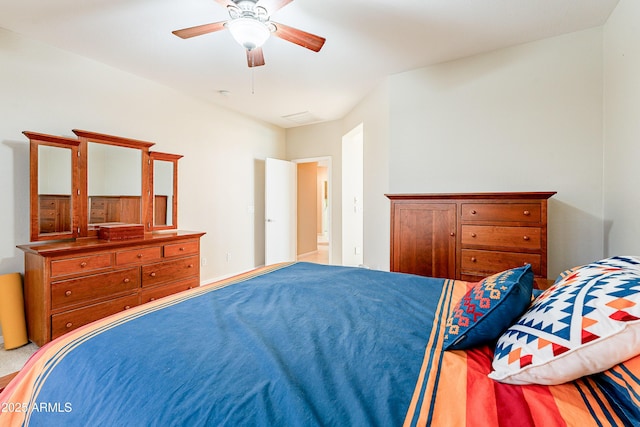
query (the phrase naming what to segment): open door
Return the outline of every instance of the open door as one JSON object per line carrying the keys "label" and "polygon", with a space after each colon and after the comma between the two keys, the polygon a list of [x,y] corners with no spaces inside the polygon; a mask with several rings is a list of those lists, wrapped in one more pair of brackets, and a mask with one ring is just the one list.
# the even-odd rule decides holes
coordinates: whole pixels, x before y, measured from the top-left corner
{"label": "open door", "polygon": [[267,157],[265,165],[265,265],[283,262],[296,261],[296,231],[297,227],[296,216],[296,175],[297,169],[294,163]]}

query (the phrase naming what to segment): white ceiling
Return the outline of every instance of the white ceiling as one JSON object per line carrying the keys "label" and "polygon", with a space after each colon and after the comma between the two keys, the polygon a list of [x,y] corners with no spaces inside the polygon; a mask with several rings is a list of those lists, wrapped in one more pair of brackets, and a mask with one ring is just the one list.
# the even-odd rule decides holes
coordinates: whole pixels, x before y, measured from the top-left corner
{"label": "white ceiling", "polygon": [[183,40],[170,33],[174,30],[229,19],[226,10],[213,0],[0,0],[0,27],[7,29],[160,83],[208,101],[286,128],[300,125],[282,116],[303,113],[308,122],[332,120],[342,118],[385,76],[449,60],[601,25],[606,21],[619,0],[296,0],[273,14],[271,19],[324,37],[328,40],[320,52],[316,53],[272,36],[263,47],[266,66],[248,69],[244,50],[224,31]]}

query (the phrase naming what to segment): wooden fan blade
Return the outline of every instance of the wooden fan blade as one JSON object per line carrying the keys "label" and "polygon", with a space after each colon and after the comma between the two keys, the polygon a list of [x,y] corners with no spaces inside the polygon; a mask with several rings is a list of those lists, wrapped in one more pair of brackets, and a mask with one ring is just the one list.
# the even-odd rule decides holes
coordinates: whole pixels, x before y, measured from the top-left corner
{"label": "wooden fan blade", "polygon": [[256,3],[256,7],[262,7],[266,9],[270,15],[293,1],[294,0],[260,0]]}
{"label": "wooden fan blade", "polygon": [[246,51],[247,55],[248,66],[251,67],[261,66],[265,65],[264,57],[262,48],[254,48],[254,49]]}
{"label": "wooden fan blade", "polygon": [[233,1],[229,0],[214,0],[221,5],[226,8],[226,7],[231,6],[235,7],[236,5]]}
{"label": "wooden fan blade", "polygon": [[218,31],[225,29],[225,25],[226,21],[219,22],[201,25],[183,29],[174,31],[172,33],[177,36],[185,39]]}
{"label": "wooden fan blade", "polygon": [[320,51],[326,40],[325,38],[282,24],[273,22],[276,29],[273,33],[276,36],[284,40],[291,42],[316,52]]}

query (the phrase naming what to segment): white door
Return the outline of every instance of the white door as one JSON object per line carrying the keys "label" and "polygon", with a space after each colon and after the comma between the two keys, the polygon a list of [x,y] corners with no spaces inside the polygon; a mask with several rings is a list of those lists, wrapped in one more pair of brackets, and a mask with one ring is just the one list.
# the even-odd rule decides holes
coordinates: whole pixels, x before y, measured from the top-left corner
{"label": "white door", "polygon": [[265,168],[265,265],[283,262],[296,261],[296,231],[297,227],[296,218],[296,181],[297,169],[294,163],[277,159],[267,158]]}
{"label": "white door", "polygon": [[363,179],[363,125],[361,124],[344,136],[342,142],[342,231],[342,265],[349,266],[358,266],[364,264],[363,245],[363,234],[364,226],[363,203],[364,186]]}

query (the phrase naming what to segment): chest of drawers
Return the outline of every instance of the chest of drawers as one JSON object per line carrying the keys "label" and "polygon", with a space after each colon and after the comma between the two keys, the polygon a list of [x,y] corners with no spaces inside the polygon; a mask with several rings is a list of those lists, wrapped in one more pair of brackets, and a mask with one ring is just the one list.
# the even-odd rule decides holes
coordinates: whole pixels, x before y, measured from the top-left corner
{"label": "chest of drawers", "polygon": [[177,231],[145,235],[143,239],[119,241],[107,241],[96,239],[85,239],[18,246],[25,252],[25,269],[24,292],[29,339],[40,346],[61,335],[83,325],[134,306],[198,286],[200,281],[200,237],[205,233]]}
{"label": "chest of drawers", "polygon": [[540,280],[547,278],[547,201],[555,192],[507,193],[411,194],[386,195],[391,201],[391,271],[395,271],[437,277],[476,281],[494,273],[525,264],[531,264],[535,276]]}

